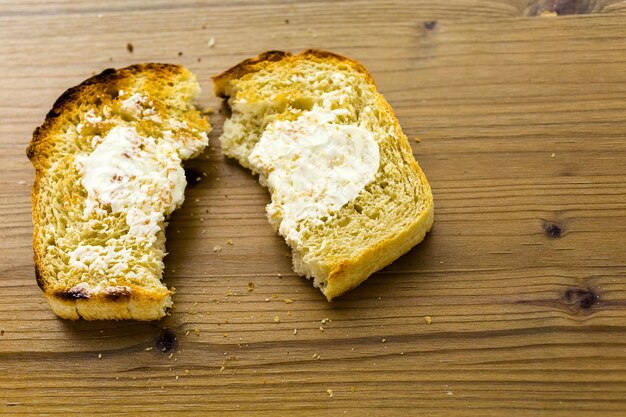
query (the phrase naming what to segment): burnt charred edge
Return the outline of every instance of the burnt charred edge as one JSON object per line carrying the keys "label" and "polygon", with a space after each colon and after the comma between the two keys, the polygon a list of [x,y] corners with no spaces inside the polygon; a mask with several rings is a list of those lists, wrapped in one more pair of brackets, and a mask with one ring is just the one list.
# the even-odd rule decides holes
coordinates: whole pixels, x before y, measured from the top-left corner
{"label": "burnt charred edge", "polygon": [[64,300],[70,301],[84,299],[89,299],[90,297],[89,293],[85,290],[81,288],[74,288],[67,290],[61,290],[54,293],[55,297]]}
{"label": "burnt charred edge", "polygon": [[46,116],[43,124],[34,130],[32,139],[26,151],[27,156],[31,159],[36,155],[36,147],[45,131],[52,121],[61,115],[66,105],[79,101],[84,90],[88,87],[94,85],[100,85],[109,86],[101,92],[109,95],[113,98],[117,98],[118,90],[117,86],[119,81],[125,78],[129,75],[135,74],[147,70],[151,70],[156,72],[165,71],[173,73],[177,73],[182,71],[183,67],[175,64],[153,63],[147,63],[143,64],[138,64],[119,69],[107,68],[100,73],[85,80],[78,85],[68,89],[59,96]]}
{"label": "burnt charred edge", "polygon": [[113,287],[106,290],[104,297],[108,300],[117,302],[118,301],[125,301],[131,298],[132,292],[131,288],[123,287]]}
{"label": "burnt charred edge", "polygon": [[39,268],[37,264],[35,262],[35,268],[34,266],[35,271],[35,275],[36,281],[39,287],[44,291],[45,283]]}
{"label": "burnt charred edge", "polygon": [[63,108],[66,103],[70,103],[76,100],[84,88],[96,84],[106,84],[117,81],[121,76],[120,71],[113,68],[107,68],[100,73],[87,79],[78,85],[68,89],[56,100],[51,109],[46,116],[46,119],[50,119],[58,117],[60,115]]}

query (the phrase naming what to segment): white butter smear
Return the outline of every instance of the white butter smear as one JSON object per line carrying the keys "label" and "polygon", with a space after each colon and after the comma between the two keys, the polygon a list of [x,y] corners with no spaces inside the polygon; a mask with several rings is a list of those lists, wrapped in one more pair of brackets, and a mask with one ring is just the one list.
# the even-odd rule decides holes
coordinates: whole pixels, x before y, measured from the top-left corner
{"label": "white butter smear", "polygon": [[291,244],[301,244],[301,231],[297,226],[300,220],[307,219],[320,225],[323,217],[337,210],[358,196],[365,186],[374,180],[380,164],[379,148],[371,132],[358,126],[337,124],[337,117],[346,110],[326,110],[316,106],[312,110],[303,112],[295,121],[283,120],[270,123],[248,158],[250,165],[265,177],[272,196],[272,201],[267,207],[268,217],[273,224],[278,224],[278,231]]}
{"label": "white butter smear", "polygon": [[[156,138],[139,135],[134,127],[121,125],[113,128],[90,154],[76,156],[75,165],[81,175],[81,182],[88,193],[84,215],[88,217],[94,212],[102,214],[105,208],[110,207],[111,212],[121,212],[126,214],[126,221],[129,227],[129,235],[148,240],[148,247],[156,241],[156,235],[160,230],[160,222],[175,209],[183,203],[186,180],[178,151],[169,140],[162,140],[157,144]],[[204,144],[196,144],[200,149]]]}

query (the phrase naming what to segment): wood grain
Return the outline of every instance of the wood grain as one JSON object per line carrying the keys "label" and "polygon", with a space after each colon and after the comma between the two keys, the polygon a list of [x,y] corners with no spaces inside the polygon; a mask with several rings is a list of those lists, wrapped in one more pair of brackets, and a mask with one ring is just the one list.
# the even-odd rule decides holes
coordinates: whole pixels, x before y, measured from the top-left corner
{"label": "wood grain", "polygon": [[[626,70],[626,4],[614,1],[330,1],[305,3],[278,0],[225,2],[113,0],[105,3],[61,0],[43,3],[28,1],[0,3],[0,153],[0,412],[6,415],[116,415],[129,414],[302,415],[557,416],[626,416]],[[114,322],[68,322],[57,319],[46,306],[34,279],[31,244],[30,193],[33,171],[24,153],[30,134],[62,91],[106,67],[149,61],[182,63],[196,73],[205,89],[199,103],[219,110],[220,103],[211,96],[211,76],[250,56],[269,49],[299,50],[310,47],[325,48],[353,57],[368,67],[401,121],[413,149],[433,188],[436,206],[435,228],[423,243],[351,293],[330,304],[307,281],[292,274],[286,247],[266,223],[263,207],[269,197],[248,172],[221,156],[218,142],[223,117],[215,113],[211,149],[187,167],[208,176],[188,189],[185,206],[174,214],[168,231],[167,284],[177,288],[173,313],[160,323]],[[537,16],[544,10],[567,16]]]}

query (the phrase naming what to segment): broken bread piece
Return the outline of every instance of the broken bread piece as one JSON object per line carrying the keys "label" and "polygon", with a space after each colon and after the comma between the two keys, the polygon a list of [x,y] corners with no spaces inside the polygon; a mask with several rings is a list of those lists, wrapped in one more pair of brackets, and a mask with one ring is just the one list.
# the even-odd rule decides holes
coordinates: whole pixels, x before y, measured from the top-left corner
{"label": "broken bread piece", "polygon": [[260,182],[271,192],[271,203],[267,205],[267,215],[270,222],[291,248],[295,273],[311,278],[329,300],[354,288],[376,271],[392,262],[422,240],[433,224],[434,213],[431,189],[390,106],[376,89],[376,85],[365,68],[357,62],[327,51],[307,50],[297,55],[280,51],[270,51],[243,62],[213,78],[216,96],[227,98],[231,113],[225,122],[220,141],[224,153],[259,175]]}
{"label": "broken bread piece", "polygon": [[199,155],[207,145],[210,126],[207,120],[191,103],[200,90],[194,75],[182,66],[148,63],[116,70],[109,69],[66,91],[56,102],[41,126],[35,129],[27,154],[36,171],[32,194],[34,234],[34,258],[37,281],[53,311],[62,318],[155,320],[163,317],[172,304],[170,291],[162,282],[166,218],[183,203],[186,181],[182,161]]}

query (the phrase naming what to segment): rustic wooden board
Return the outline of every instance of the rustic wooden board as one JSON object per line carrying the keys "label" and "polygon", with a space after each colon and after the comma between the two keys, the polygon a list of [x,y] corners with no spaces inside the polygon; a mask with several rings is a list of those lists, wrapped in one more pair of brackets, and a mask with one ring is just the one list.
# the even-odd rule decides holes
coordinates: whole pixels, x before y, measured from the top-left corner
{"label": "rustic wooden board", "polygon": [[[336,414],[354,415],[505,416],[513,415],[624,416],[626,405],[626,4],[615,1],[329,1],[306,3],[274,0],[250,2],[126,1],[92,2],[60,0],[43,4],[34,1],[0,2],[0,153],[0,413],[8,415],[130,414],[303,415]],[[188,167],[208,175],[188,191],[185,206],[174,214],[168,234],[167,283],[177,289],[173,314],[159,323],[61,321],[48,310],[35,283],[31,256],[30,187],[34,173],[24,153],[30,134],[62,91],[106,67],[149,61],[183,63],[196,73],[205,89],[200,104],[217,109],[220,103],[211,96],[211,76],[250,56],[269,49],[299,50],[310,47],[329,49],[361,60],[371,71],[410,138],[422,138],[411,145],[433,188],[436,205],[436,227],[422,244],[351,293],[330,304],[303,279],[292,275],[286,246],[274,235],[263,214],[268,195],[248,172],[221,156],[218,139],[223,118],[215,113],[211,149]],[[546,8],[564,16],[537,16]]]}

